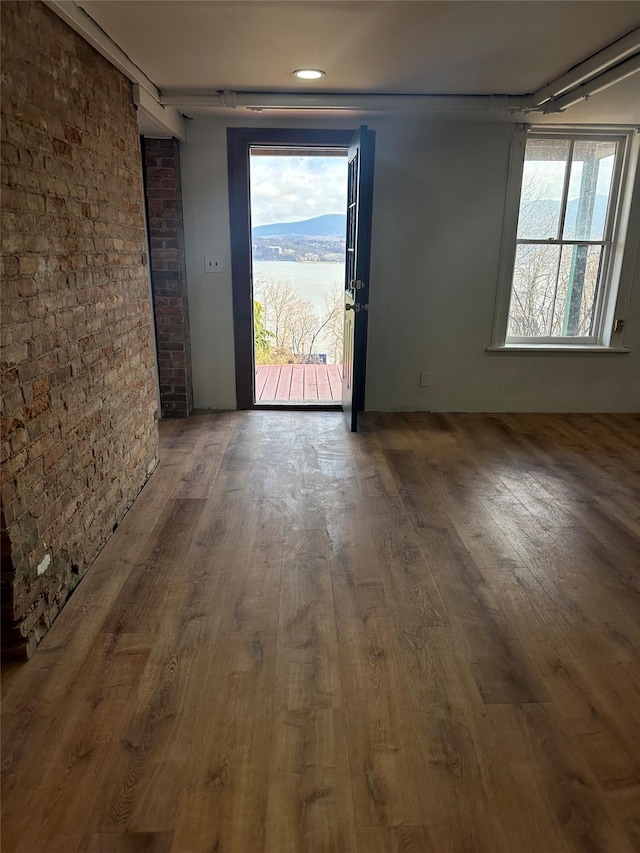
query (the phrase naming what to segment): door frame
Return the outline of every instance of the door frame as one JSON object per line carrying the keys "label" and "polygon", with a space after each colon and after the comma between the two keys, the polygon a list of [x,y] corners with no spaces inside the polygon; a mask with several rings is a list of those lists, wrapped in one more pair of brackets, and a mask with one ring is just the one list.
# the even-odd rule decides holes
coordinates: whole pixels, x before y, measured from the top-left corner
{"label": "door frame", "polygon": [[[237,409],[268,408],[262,405],[256,406],[254,397],[255,381],[253,350],[253,306],[250,189],[250,147],[255,146],[282,146],[318,148],[347,148],[356,130],[244,127],[227,129],[228,181],[230,224],[232,288],[233,300],[235,364]],[[276,408],[323,408],[341,408],[331,405],[321,405],[289,406],[285,405]]]}

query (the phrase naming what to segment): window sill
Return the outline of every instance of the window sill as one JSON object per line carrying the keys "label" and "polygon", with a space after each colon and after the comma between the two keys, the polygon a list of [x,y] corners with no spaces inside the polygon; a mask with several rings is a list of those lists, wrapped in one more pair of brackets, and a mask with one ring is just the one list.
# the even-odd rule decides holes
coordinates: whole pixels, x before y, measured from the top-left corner
{"label": "window sill", "polygon": [[631,352],[630,348],[626,347],[616,347],[599,345],[555,344],[506,344],[499,346],[489,346],[485,348],[486,352],[512,354],[517,353],[563,353],[568,354],[587,353],[610,354],[627,354]]}

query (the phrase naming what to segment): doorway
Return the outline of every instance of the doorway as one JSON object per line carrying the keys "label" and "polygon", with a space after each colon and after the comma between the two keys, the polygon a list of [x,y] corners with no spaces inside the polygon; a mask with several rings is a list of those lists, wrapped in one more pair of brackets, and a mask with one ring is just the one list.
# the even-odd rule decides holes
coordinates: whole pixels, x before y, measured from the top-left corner
{"label": "doorway", "polygon": [[[257,408],[255,390],[253,268],[250,191],[250,158],[252,149],[260,147],[302,149],[347,149],[347,199],[343,326],[344,330],[344,346],[342,364],[342,397],[340,405],[303,403],[303,408],[342,408],[351,432],[358,429],[358,415],[364,409],[369,301],[369,282],[371,250],[375,148],[375,133],[362,124],[357,131],[313,130],[293,130],[281,128],[227,128],[227,144],[229,179],[229,213],[231,237],[231,276],[232,280],[237,404],[239,409]],[[289,401],[287,407],[299,407]],[[283,408],[282,404],[276,404],[274,408]]]}
{"label": "doorway", "polygon": [[[328,260],[323,273],[319,271],[326,261],[313,259],[314,252],[308,238],[322,235],[300,235],[299,247],[304,246],[308,251],[293,256],[298,260],[284,261],[282,256],[295,248],[291,234],[277,235],[267,225],[279,226],[285,221],[275,204],[258,212],[252,198],[255,178],[264,178],[270,164],[278,172],[277,160],[292,167],[297,159],[301,171],[313,172],[321,162],[340,164],[344,169],[342,222],[347,198],[347,150],[354,131],[281,129],[277,128],[228,128],[228,152],[237,403],[239,408],[340,408],[341,370],[339,364],[329,364],[337,350],[331,339],[343,323],[343,305],[336,319],[330,320],[331,330],[321,329],[313,342],[311,338],[325,319],[323,295],[309,293],[315,281],[338,281],[341,304],[344,285],[344,234],[338,242],[340,260]],[[274,313],[288,306],[286,296],[292,297],[298,314],[304,302],[311,303],[311,312],[303,305],[301,311],[320,320],[309,335],[303,322],[303,334],[285,339],[280,325],[274,329]],[[300,217],[289,211],[289,222],[315,220],[309,203],[299,205]],[[269,344],[283,354],[280,364],[264,364]],[[268,190],[275,198],[282,188],[274,180]],[[339,226],[338,219],[326,222],[335,231]],[[312,223],[306,229],[317,230],[323,223]],[[304,284],[305,272],[310,272],[310,283]],[[320,205],[322,193],[315,193]]]}
{"label": "doorway", "polygon": [[249,152],[251,238],[252,245],[254,406],[280,406],[339,405],[342,398],[342,379],[347,190],[347,148],[251,145]]}

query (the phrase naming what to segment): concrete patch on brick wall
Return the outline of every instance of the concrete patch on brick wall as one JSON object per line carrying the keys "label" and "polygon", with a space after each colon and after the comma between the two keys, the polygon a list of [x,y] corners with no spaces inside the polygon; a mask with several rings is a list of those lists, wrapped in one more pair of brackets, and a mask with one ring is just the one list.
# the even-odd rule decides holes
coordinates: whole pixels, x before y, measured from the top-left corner
{"label": "concrete patch on brick wall", "polygon": [[47,571],[51,564],[51,554],[46,554],[44,558],[40,562],[36,568],[36,572],[37,576],[41,576]]}
{"label": "concrete patch on brick wall", "polygon": [[148,283],[140,143],[130,82],[40,2],[2,2],[3,91],[2,96],[2,373],[2,476],[3,545],[10,549],[10,559],[2,561],[3,641],[14,655],[26,656],[33,650],[134,500],[157,462],[157,437],[152,315]]}

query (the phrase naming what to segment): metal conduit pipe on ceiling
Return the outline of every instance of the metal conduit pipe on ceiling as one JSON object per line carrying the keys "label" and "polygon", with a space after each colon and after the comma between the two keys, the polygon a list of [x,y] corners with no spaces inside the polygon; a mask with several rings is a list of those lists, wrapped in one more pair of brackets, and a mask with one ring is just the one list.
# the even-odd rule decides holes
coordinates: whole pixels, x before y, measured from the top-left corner
{"label": "metal conduit pipe on ceiling", "polygon": [[208,93],[196,92],[166,92],[160,96],[160,102],[163,106],[184,109],[203,107],[242,109],[256,112],[273,109],[337,110],[396,111],[408,110],[425,112],[454,110],[471,111],[503,111],[515,114],[542,113],[548,114],[562,112],[582,100],[615,84],[640,71],[640,53],[621,64],[558,97],[554,97],[540,104],[533,103],[534,96],[492,95],[431,95],[423,94],[409,95],[337,93],[291,93],[225,91]]}
{"label": "metal conduit pipe on ceiling", "polygon": [[640,26],[616,41],[581,62],[531,95],[530,100],[532,107],[538,106],[569,91],[591,79],[604,73],[625,60],[640,52]]}
{"label": "metal conduit pipe on ceiling", "polygon": [[[547,102],[543,106],[543,113],[561,112],[589,97],[631,76],[640,72],[640,53],[604,73],[590,80],[577,88]],[[638,95],[640,99],[640,86]]]}
{"label": "metal conduit pipe on ceiling", "polygon": [[363,109],[373,111],[400,110],[499,110],[513,112],[525,111],[528,102],[526,97],[507,95],[425,95],[332,93],[309,93],[291,92],[287,93],[226,91],[210,93],[190,92],[181,93],[169,91],[161,95],[160,102],[165,106],[175,106],[186,109],[197,107],[223,107],[235,109],[261,110],[266,109],[319,109],[346,110]]}

